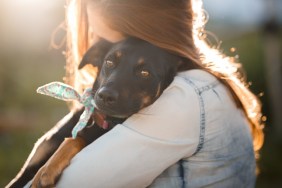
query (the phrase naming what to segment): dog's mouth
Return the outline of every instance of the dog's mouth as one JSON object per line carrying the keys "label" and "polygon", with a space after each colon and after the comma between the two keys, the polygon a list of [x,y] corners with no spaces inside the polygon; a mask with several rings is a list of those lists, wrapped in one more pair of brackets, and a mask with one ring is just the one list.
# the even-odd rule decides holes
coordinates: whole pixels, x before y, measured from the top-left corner
{"label": "dog's mouth", "polygon": [[95,110],[92,115],[92,120],[94,120],[95,124],[104,129],[110,129],[114,127],[114,126],[123,122],[128,116],[123,116],[119,115],[119,116],[106,115],[106,113],[95,107]]}
{"label": "dog's mouth", "polygon": [[[109,107],[99,103],[98,101],[96,104],[96,107],[99,111],[107,116],[115,117],[116,118],[120,118],[122,119],[127,118],[138,111],[138,110],[133,109],[129,110],[126,111],[126,112],[123,110],[116,110],[112,107],[109,106]],[[121,105],[120,109],[124,109]]]}
{"label": "dog's mouth", "polygon": [[117,113],[114,111],[110,109],[102,107],[96,106],[96,107],[99,111],[107,116],[109,116],[117,118],[121,118],[121,119],[129,117],[129,116],[133,114],[121,114]]}
{"label": "dog's mouth", "polygon": [[96,106],[96,107],[99,111],[107,116],[115,117],[116,118],[120,118],[122,119],[127,118],[140,110],[140,107],[135,107],[129,108],[121,104],[117,104],[113,106],[108,106],[102,103],[98,100],[96,102],[95,100]]}

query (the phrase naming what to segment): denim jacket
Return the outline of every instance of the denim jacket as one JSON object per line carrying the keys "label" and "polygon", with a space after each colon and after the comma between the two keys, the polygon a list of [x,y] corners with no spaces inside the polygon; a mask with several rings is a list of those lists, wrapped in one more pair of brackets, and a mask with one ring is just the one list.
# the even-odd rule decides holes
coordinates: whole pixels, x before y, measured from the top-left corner
{"label": "denim jacket", "polygon": [[234,103],[230,94],[218,80],[210,79],[203,79],[196,75],[204,73],[195,70],[194,73],[188,76],[184,73],[178,75],[180,79],[185,80],[186,84],[193,88],[197,96],[200,109],[200,127],[199,144],[194,154],[190,157],[184,158],[177,163],[167,169],[155,180],[153,184],[148,187],[153,188],[170,188],[174,187],[189,188],[203,187],[218,188],[251,188],[255,186],[255,170],[256,166],[252,143],[252,139],[247,121],[242,111],[236,108]]}
{"label": "denim jacket", "polygon": [[67,187],[132,188],[146,187],[155,188],[192,188],[203,187],[226,188],[252,188],[255,184],[255,160],[252,142],[252,138],[248,123],[242,110],[237,108],[229,91],[213,76],[203,70],[190,70],[178,74],[171,85],[167,88],[155,103],[127,119],[124,123],[117,126],[84,149],[72,159],[70,166],[63,173],[57,187]]}

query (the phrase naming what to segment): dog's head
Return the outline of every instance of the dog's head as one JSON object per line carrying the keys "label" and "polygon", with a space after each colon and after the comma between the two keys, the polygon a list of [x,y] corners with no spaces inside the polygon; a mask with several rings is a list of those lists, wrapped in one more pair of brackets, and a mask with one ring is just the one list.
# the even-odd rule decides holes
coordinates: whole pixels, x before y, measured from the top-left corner
{"label": "dog's head", "polygon": [[106,41],[102,40],[92,46],[86,53],[83,58],[79,68],[81,68],[87,64],[91,64],[96,67],[98,67],[98,76],[94,84],[93,89],[95,93],[94,99],[98,109],[104,114],[115,117],[127,117],[135,113],[141,109],[151,104],[160,96],[163,91],[172,81],[182,60],[181,58],[140,39],[132,38],[128,38],[120,42],[113,44]]}

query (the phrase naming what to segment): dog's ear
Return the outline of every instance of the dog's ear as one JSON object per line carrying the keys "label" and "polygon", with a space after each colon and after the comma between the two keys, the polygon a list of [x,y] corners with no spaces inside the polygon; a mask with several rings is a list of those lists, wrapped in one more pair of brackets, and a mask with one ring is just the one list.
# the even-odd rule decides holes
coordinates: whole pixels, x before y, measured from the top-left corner
{"label": "dog's ear", "polygon": [[168,85],[172,82],[174,78],[178,71],[179,72],[184,71],[192,69],[198,68],[198,66],[194,64],[191,60],[186,58],[174,55],[171,55],[169,59],[169,57],[167,58],[169,63],[165,64],[168,65],[164,67],[166,67],[166,73],[164,81],[162,85],[162,88],[163,90],[168,87]]}
{"label": "dog's ear", "polygon": [[84,66],[88,64],[92,64],[93,66],[98,68],[99,71],[102,66],[104,57],[111,48],[113,45],[113,43],[111,43],[103,39],[101,39],[97,42],[91,47],[88,50],[84,55],[80,63],[78,68],[80,69],[84,67]]}

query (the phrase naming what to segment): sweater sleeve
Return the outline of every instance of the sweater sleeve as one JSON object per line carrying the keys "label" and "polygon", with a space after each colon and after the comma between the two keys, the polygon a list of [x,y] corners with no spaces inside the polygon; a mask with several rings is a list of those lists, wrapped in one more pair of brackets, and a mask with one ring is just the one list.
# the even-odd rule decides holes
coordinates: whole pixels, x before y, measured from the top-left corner
{"label": "sweater sleeve", "polygon": [[150,106],[133,115],[122,124],[117,125],[110,131],[85,148],[73,158],[70,165],[64,172],[60,180],[56,187],[101,187],[105,188],[146,187],[152,183],[152,181],[166,169],[183,158],[191,156],[195,151],[199,142],[200,122],[199,103],[197,95],[192,87],[180,78],[176,77],[171,85],[167,88],[156,102]]}

